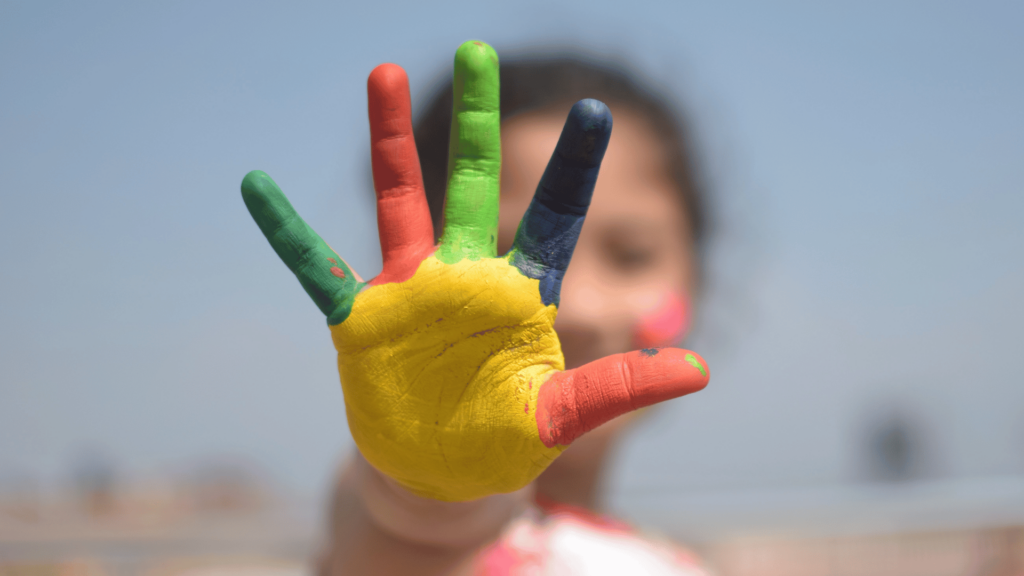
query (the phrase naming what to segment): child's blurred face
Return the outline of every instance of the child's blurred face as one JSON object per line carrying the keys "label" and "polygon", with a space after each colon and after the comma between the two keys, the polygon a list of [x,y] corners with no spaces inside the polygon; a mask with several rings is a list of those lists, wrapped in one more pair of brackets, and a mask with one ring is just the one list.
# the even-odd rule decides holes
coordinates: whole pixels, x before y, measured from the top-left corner
{"label": "child's blurred face", "polygon": [[[657,139],[642,117],[627,109],[612,108],[615,125],[582,232],[563,283],[556,326],[569,369],[608,355],[632,350],[644,343],[637,333],[641,326],[665,312],[666,301],[687,302],[695,284],[693,247],[683,207]],[[510,248],[519,221],[529,204],[559,136],[565,118],[563,113],[539,112],[517,116],[502,124],[503,156],[499,234],[499,254]]]}

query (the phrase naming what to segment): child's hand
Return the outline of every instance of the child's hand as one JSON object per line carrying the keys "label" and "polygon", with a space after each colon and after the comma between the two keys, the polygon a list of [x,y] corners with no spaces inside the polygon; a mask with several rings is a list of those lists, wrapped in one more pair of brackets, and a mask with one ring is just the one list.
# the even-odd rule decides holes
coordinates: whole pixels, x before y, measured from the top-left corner
{"label": "child's hand", "polygon": [[709,379],[701,357],[679,349],[648,350],[612,356],[567,372],[554,328],[561,282],[580,231],[611,131],[611,114],[602,103],[587,99],[573,106],[555,151],[507,256],[496,257],[500,163],[498,64],[494,50],[480,42],[466,42],[455,57],[455,105],[451,135],[446,223],[440,243],[436,247],[413,137],[407,79],[402,68],[388,63],[372,71],[368,83],[374,181],[378,200],[378,220],[384,264],[382,273],[367,284],[299,217],[275,183],[264,172],[252,171],[242,182],[243,201],[272,246],[326,316],[336,348],[350,430],[360,451],[372,465],[418,495],[449,501],[461,501],[517,490],[532,481],[575,437],[625,412],[702,389]]}

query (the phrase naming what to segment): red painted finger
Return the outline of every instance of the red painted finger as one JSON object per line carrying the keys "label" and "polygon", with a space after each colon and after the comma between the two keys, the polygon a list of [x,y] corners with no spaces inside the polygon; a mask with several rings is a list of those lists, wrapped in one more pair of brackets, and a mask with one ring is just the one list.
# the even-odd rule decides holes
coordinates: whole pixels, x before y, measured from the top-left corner
{"label": "red painted finger", "polygon": [[433,249],[434,233],[423,186],[420,166],[412,129],[410,96],[407,75],[401,67],[394,64],[382,64],[372,71],[367,82],[373,176],[377,199],[378,226],[383,259],[383,271],[370,284],[381,284],[408,280],[414,273],[419,264]]}
{"label": "red painted finger", "polygon": [[539,392],[536,418],[541,440],[545,446],[568,445],[579,436],[616,417],[637,409],[701,390],[707,385],[709,378],[707,365],[700,356],[688,350],[665,348],[643,350],[609,356],[578,368],[557,374],[544,383]]}

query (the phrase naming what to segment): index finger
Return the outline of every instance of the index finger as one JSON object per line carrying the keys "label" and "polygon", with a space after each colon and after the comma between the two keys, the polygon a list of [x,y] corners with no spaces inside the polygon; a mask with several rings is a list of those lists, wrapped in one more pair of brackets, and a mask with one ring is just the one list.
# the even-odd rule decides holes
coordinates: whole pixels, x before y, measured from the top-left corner
{"label": "index finger", "polygon": [[500,167],[501,163],[499,91],[499,68],[497,53],[487,44],[477,41],[467,41],[460,46],[455,57],[453,93],[453,113],[449,144],[449,173],[445,214],[445,225],[437,255],[442,261],[455,262],[465,258],[474,259],[496,256]]}
{"label": "index finger", "polygon": [[554,303],[557,307],[562,279],[567,269],[591,201],[601,163],[611,135],[612,118],[607,106],[597,100],[585,99],[576,103],[571,109],[554,152],[539,184],[534,197],[517,230],[511,254],[511,261],[526,277],[539,279],[542,301],[546,305]]}

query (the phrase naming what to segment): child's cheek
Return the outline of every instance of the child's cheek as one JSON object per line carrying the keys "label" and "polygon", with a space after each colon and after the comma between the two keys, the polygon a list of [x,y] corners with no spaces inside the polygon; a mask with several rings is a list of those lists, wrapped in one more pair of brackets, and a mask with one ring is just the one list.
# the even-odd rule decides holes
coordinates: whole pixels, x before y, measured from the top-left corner
{"label": "child's cheek", "polygon": [[640,320],[634,329],[634,347],[639,348],[650,348],[676,346],[680,344],[685,337],[689,329],[690,317],[690,309],[688,299],[685,295],[667,291],[658,298],[648,311],[642,314]]}

